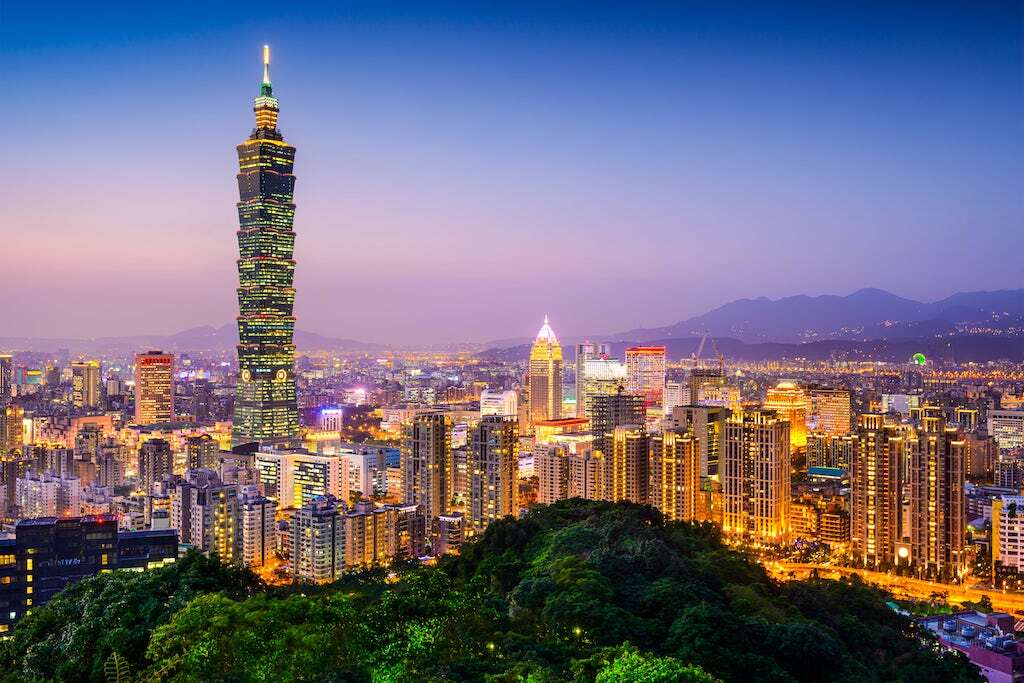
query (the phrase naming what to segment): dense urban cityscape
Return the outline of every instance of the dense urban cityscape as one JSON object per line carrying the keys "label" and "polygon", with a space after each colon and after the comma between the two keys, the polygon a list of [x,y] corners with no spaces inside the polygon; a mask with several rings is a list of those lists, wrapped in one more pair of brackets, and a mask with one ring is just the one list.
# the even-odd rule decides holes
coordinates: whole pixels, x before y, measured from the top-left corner
{"label": "dense urban cityscape", "polygon": [[[309,334],[297,345],[295,229],[296,148],[282,134],[269,45],[264,45],[253,127],[237,150],[237,329],[135,339],[32,341],[7,319],[0,344],[0,644],[8,663],[1,680],[483,680],[499,681],[936,680],[1024,681],[1024,290],[962,293],[929,305],[866,289],[847,297],[742,300],[674,326],[603,335],[564,330],[554,310],[536,310],[536,326],[503,343],[361,344]],[[827,321],[814,315],[818,304],[838,313]]]}

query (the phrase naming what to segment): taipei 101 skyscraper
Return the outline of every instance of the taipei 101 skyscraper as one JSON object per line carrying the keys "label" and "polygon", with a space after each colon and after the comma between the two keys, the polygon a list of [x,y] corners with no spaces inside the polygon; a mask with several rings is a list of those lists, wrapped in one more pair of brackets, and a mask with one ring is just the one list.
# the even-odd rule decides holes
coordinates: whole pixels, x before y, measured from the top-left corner
{"label": "taipei 101 skyscraper", "polygon": [[239,372],[234,412],[232,441],[235,445],[252,442],[281,447],[296,445],[299,439],[299,424],[294,373],[294,260],[293,201],[294,181],[293,168],[295,148],[287,144],[277,128],[279,104],[273,93],[269,75],[269,46],[263,46],[264,73],[259,96],[254,100],[255,126],[247,140],[237,146],[239,162],[238,184],[239,190],[238,270],[239,276],[238,356]]}

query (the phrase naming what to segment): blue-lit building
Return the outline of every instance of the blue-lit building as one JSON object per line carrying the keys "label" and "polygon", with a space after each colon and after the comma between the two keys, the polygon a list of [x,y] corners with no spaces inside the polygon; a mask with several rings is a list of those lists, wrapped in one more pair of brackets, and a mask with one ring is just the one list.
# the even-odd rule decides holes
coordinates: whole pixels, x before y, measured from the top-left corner
{"label": "blue-lit building", "polygon": [[0,634],[9,631],[18,620],[36,608],[45,604],[69,584],[105,571],[117,569],[142,570],[163,566],[174,561],[178,553],[178,534],[174,529],[134,532],[119,532],[116,515],[105,514],[63,518],[49,517],[23,520],[17,523],[14,538],[0,539]]}

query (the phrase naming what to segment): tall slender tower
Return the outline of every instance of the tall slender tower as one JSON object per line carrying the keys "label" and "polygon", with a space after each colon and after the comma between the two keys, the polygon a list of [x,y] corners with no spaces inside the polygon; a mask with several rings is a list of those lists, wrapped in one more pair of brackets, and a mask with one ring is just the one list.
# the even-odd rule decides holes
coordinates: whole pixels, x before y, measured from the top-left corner
{"label": "tall slender tower", "polygon": [[239,370],[233,425],[234,444],[258,442],[262,445],[290,446],[298,440],[299,425],[294,374],[294,260],[293,201],[294,181],[293,168],[295,148],[285,143],[277,127],[278,101],[273,95],[269,74],[269,46],[263,46],[264,72],[259,96],[254,101],[256,125],[248,139],[237,147],[240,171],[238,175],[239,197],[238,208],[240,228],[238,232]]}
{"label": "tall slender tower", "polygon": [[562,363],[562,349],[545,315],[543,324],[531,349],[528,373],[529,407],[530,423],[561,418],[563,372]]}

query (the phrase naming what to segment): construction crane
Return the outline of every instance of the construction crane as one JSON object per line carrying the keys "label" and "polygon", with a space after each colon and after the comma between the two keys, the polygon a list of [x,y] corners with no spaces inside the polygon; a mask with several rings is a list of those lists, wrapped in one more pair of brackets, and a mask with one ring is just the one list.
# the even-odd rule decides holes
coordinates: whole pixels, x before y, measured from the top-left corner
{"label": "construction crane", "polygon": [[696,352],[692,354],[692,360],[694,368],[698,366],[702,352],[708,338],[708,334],[704,333],[701,340]]}

